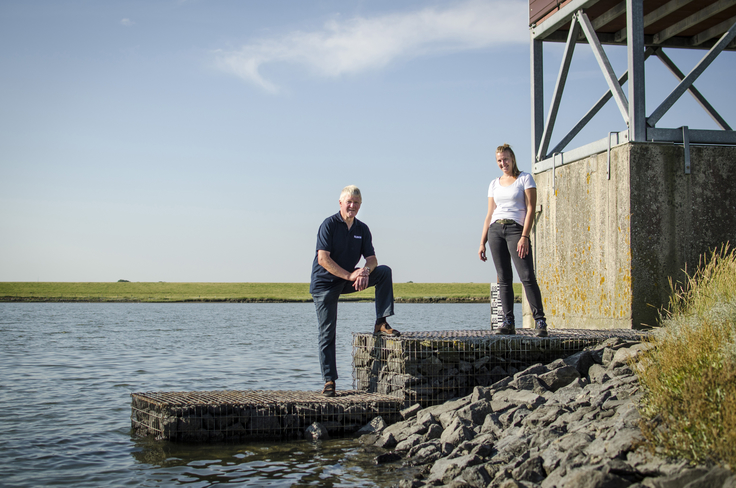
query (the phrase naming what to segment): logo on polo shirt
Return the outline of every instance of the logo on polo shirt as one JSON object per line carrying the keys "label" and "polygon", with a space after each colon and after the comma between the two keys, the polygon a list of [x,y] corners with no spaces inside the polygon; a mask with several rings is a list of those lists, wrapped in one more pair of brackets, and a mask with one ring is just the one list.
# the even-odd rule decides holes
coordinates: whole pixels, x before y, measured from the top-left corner
{"label": "logo on polo shirt", "polygon": [[358,239],[362,239],[362,236],[358,235],[354,235],[354,238]]}

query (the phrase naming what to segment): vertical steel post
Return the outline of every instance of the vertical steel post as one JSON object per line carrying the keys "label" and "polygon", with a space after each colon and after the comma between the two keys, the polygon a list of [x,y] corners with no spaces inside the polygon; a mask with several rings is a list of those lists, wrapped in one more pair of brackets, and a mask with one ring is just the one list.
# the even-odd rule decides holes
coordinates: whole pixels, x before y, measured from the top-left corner
{"label": "vertical steel post", "polygon": [[629,141],[635,141],[639,142],[646,141],[646,127],[645,80],[644,63],[645,59],[643,9],[643,0],[626,0],[627,31],[628,29],[627,42],[628,72],[629,124]]}
{"label": "vertical steel post", "polygon": [[530,30],[531,39],[530,43],[531,81],[531,108],[532,112],[531,116],[532,128],[531,126],[532,160],[532,169],[537,161],[537,155],[544,129],[544,103],[543,96],[544,92],[543,61],[543,41],[534,39],[534,33]]}

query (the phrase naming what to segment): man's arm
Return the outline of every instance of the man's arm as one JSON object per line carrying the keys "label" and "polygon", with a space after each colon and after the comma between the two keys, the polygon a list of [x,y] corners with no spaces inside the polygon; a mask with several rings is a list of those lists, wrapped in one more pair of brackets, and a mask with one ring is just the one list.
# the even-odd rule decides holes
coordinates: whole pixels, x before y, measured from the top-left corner
{"label": "man's arm", "polygon": [[366,266],[349,272],[337,264],[330,256],[330,252],[323,250],[318,250],[317,254],[318,258],[318,263],[330,273],[342,279],[354,282],[354,288],[358,291],[364,290],[368,285],[368,280],[370,272],[376,268],[378,264],[377,258],[373,256],[366,257]]}

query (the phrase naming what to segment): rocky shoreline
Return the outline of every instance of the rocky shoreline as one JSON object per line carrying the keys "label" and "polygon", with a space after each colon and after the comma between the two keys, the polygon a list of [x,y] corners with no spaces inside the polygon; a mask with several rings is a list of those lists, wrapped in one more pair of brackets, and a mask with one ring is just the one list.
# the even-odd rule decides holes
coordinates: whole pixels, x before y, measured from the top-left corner
{"label": "rocky shoreline", "polygon": [[419,404],[402,411],[403,421],[387,426],[379,417],[361,430],[360,443],[383,451],[375,459],[376,464],[416,467],[416,476],[394,485],[402,488],[432,486],[522,488],[605,488],[631,487],[662,488],[683,488],[736,487],[736,475],[722,466],[693,466],[684,460],[668,459],[646,449],[639,424],[641,418],[637,407],[642,395],[637,377],[629,366],[648,345],[611,338],[597,347],[545,365],[537,364],[502,380],[489,387],[476,387],[471,395],[422,409]]}

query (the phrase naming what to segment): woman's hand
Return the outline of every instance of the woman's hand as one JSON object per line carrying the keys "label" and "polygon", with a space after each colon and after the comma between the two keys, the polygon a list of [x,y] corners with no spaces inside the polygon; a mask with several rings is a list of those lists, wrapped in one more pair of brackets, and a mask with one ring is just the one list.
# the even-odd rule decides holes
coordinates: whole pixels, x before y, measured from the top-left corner
{"label": "woman's hand", "polygon": [[529,244],[530,242],[528,237],[522,236],[519,240],[517,246],[517,253],[520,258],[525,258],[529,253]]}
{"label": "woman's hand", "polygon": [[478,253],[480,260],[484,262],[488,260],[487,259],[485,245],[481,245],[479,250]]}

